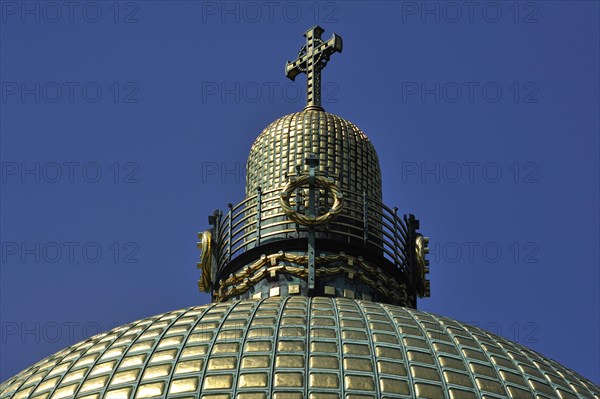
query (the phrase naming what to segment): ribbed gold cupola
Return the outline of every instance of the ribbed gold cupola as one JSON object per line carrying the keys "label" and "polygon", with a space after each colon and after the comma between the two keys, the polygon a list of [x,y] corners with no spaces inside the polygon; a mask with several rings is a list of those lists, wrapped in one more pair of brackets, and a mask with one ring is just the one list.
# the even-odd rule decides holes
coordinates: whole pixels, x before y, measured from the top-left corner
{"label": "ribbed gold cupola", "polygon": [[309,173],[309,166],[305,163],[306,154],[314,154],[320,162],[315,172],[321,175],[334,178],[341,189],[361,193],[366,192],[370,198],[381,200],[382,194],[379,160],[374,147],[365,134],[352,122],[321,110],[306,110],[279,118],[264,129],[252,145],[246,168],[246,196],[254,195],[258,186],[265,190],[284,186],[292,176]]}

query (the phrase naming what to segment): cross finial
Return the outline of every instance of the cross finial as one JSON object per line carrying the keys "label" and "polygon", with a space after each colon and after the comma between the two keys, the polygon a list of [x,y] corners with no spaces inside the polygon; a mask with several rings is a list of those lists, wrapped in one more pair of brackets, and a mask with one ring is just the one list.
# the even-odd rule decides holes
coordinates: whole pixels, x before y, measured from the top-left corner
{"label": "cross finial", "polygon": [[286,61],[286,76],[292,80],[300,73],[305,73],[307,76],[307,105],[304,109],[313,109],[324,110],[321,106],[321,71],[326,65],[333,53],[337,52],[341,53],[343,45],[341,37],[334,33],[329,41],[325,42],[320,37],[325,30],[319,26],[314,26],[305,32],[306,43],[299,52],[297,59],[292,62]]}

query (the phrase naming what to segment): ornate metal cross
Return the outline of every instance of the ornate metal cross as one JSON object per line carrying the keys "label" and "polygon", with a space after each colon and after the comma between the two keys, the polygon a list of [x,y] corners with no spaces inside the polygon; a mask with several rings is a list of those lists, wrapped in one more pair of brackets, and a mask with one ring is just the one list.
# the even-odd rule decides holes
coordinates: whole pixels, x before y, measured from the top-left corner
{"label": "ornate metal cross", "polygon": [[293,81],[298,74],[303,73],[307,74],[307,104],[306,109],[318,109],[322,110],[321,103],[321,71],[326,65],[333,53],[337,52],[341,53],[343,45],[341,37],[334,33],[329,41],[325,42],[320,37],[325,30],[319,26],[314,26],[307,31],[304,35],[306,38],[306,45],[304,45],[298,54],[298,58],[294,62],[286,61],[286,76]]}

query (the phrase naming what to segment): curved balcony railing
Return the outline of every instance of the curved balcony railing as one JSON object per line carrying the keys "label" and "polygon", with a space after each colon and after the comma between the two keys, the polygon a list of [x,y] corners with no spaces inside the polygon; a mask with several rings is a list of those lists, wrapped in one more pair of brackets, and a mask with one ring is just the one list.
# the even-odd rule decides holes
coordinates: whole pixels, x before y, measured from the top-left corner
{"label": "curved balcony railing", "polygon": [[[358,193],[342,189],[344,197],[344,210],[328,224],[314,228],[318,237],[329,238],[336,240],[344,240],[351,244],[362,245],[380,253],[407,277],[408,275],[408,261],[407,242],[408,232],[407,221],[397,216],[397,208],[391,209],[379,201],[367,197],[366,193]],[[283,212],[279,203],[280,188],[264,191],[259,189],[255,195],[248,197],[237,205],[228,204],[228,211],[216,222],[216,256],[218,273],[236,257],[251,249],[273,240],[303,237],[303,227],[293,221]],[[293,204],[300,213],[304,211],[305,199],[299,191]],[[317,203],[323,208],[330,203],[322,191]]]}

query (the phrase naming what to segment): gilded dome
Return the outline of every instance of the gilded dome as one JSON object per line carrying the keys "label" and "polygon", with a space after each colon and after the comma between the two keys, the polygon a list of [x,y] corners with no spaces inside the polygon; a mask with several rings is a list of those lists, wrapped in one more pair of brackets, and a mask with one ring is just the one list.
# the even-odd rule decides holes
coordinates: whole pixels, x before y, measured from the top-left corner
{"label": "gilded dome", "polygon": [[71,399],[219,398],[328,398],[460,398],[600,398],[600,387],[560,365],[527,348],[485,331],[447,318],[408,308],[352,299],[292,297],[222,302],[175,311],[137,321],[83,341],[43,360],[0,385],[0,398]]}
{"label": "gilded dome", "polygon": [[370,141],[355,125],[320,108],[320,73],[333,53],[342,51],[342,39],[335,34],[328,42],[321,39],[323,29],[317,26],[304,33],[307,41],[295,61],[286,63],[286,75],[293,80],[299,73],[307,73],[307,109],[275,120],[258,137],[251,149],[247,165],[246,199],[238,205],[229,204],[227,214],[217,210],[209,218],[212,228],[200,234],[202,280],[198,288],[212,294],[213,303],[161,314],[102,333],[44,359],[0,385],[0,399],[356,399],[379,398],[478,399],[585,398],[600,399],[600,387],[555,362],[516,343],[454,320],[416,310],[416,297],[428,296],[428,239],[417,231],[421,227],[414,215],[397,216],[397,210],[381,203],[381,177],[378,157]]}
{"label": "gilded dome", "polygon": [[304,161],[307,154],[312,153],[320,160],[316,173],[336,179],[341,189],[360,194],[366,193],[368,197],[381,201],[381,175],[378,156],[372,144],[364,133],[350,121],[322,110],[304,109],[305,110],[281,117],[270,124],[263,130],[252,145],[247,163],[246,192],[247,197],[254,195],[259,185],[263,191],[284,186],[287,182],[287,176],[298,175],[297,166],[301,168],[300,173],[308,173],[308,167]]}

